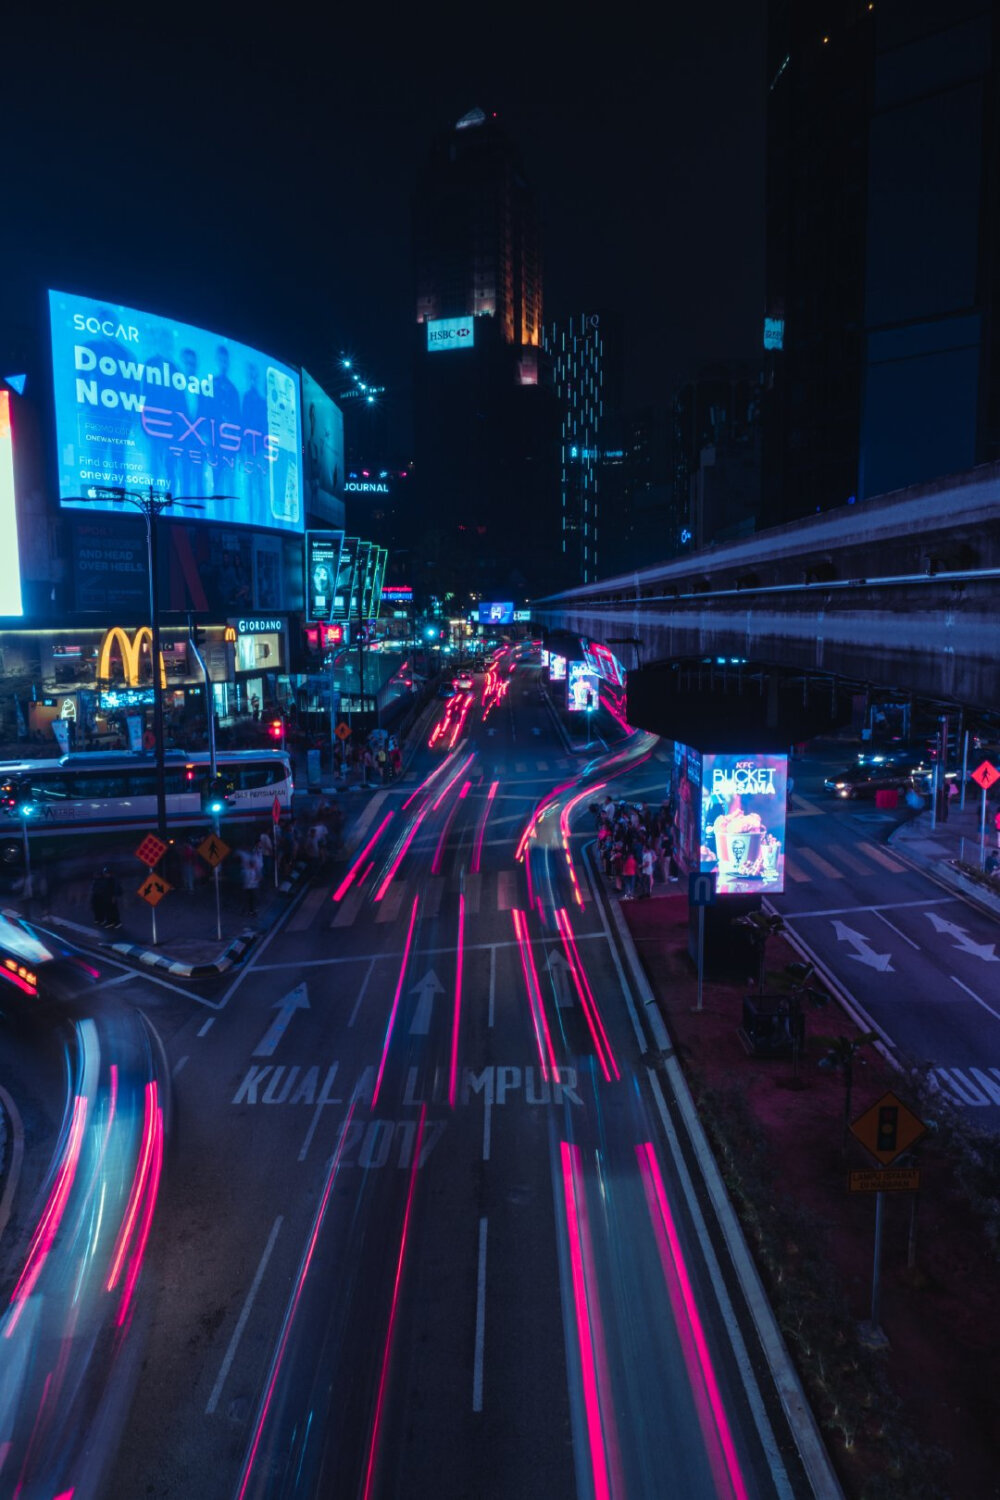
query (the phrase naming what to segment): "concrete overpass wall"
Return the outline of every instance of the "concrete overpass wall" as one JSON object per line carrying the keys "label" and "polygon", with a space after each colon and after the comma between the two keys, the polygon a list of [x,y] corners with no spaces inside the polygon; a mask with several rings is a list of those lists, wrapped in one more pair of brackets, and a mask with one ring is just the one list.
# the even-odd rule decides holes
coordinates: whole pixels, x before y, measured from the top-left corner
{"label": "concrete overpass wall", "polygon": [[548,627],[603,640],[636,637],[645,662],[703,656],[735,656],[779,667],[826,673],[857,683],[989,709],[1000,708],[1000,465],[991,465],[934,486],[922,486],[715,547],[635,573],[601,581],[536,603],[532,615]]}

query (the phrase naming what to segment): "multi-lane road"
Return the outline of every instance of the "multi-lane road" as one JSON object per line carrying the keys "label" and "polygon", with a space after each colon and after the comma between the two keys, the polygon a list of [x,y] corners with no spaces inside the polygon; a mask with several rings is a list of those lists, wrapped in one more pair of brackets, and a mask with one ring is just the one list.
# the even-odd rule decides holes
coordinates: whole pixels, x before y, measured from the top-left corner
{"label": "multi-lane road", "polygon": [[[516,670],[503,691],[496,680],[441,707],[440,727],[401,783],[372,794],[357,823],[354,854],[328,882],[309,889],[239,971],[212,992],[127,976],[107,990],[102,1006],[140,1006],[164,1045],[173,1103],[137,1297],[134,1394],[119,1443],[109,1425],[104,1471],[71,1448],[63,1466],[38,1462],[22,1495],[88,1494],[180,1500],[259,1496],[541,1497],[792,1496],[832,1492],[811,1426],[705,1164],[616,918],[588,863],[589,803],[603,785],[658,803],[669,771],[665,749],[645,734],[588,756],[568,753],[530,671]],[[773,903],[891,1036],[935,1065],[954,1092],[994,1072],[989,925],[893,857],[866,809],[828,809],[803,766],[797,767],[785,893]],[[55,1242],[50,1267],[66,1337],[72,1328],[72,1252]],[[156,1157],[137,1093],[130,1108],[132,1158]],[[137,1174],[123,1145],[115,1201],[126,1220]],[[25,1455],[10,1448],[1,1481]]]}

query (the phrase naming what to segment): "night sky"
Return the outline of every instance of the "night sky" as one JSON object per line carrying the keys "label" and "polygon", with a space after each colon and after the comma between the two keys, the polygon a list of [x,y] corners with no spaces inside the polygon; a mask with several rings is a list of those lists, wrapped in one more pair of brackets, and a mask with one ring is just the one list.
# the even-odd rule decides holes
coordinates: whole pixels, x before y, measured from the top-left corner
{"label": "night sky", "polygon": [[327,7],[322,18],[296,6],[262,8],[122,10],[97,5],[73,16],[40,7],[5,21],[3,108],[5,151],[0,264],[0,323],[37,318],[40,288],[50,284],[169,314],[259,346],[330,381],[338,351],[349,348],[372,378],[391,388],[386,420],[405,434],[413,310],[409,242],[410,195],[432,136],[475,105],[494,111],[523,151],[527,175],[540,195],[544,228],[545,318],[596,308],[621,311],[626,325],[626,403],[667,402],[675,385],[702,362],[757,353],[763,314],[764,0],[670,6],[653,22],[649,13],[588,30],[561,6],[558,19],[539,23],[528,9],[456,7],[400,22],[398,8]]}

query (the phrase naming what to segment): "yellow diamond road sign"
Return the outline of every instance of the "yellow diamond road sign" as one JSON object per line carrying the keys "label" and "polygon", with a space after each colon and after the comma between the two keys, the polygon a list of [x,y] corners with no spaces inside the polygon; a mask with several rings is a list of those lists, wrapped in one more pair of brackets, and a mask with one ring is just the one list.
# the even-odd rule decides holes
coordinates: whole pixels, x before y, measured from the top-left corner
{"label": "yellow diamond road sign", "polygon": [[154,908],[173,887],[170,882],[151,873],[138,889],[139,896]]}
{"label": "yellow diamond road sign", "polygon": [[338,738],[345,741],[351,734],[351,728],[344,722],[340,722],[335,729],[335,733]]}
{"label": "yellow diamond road sign", "polygon": [[198,847],[198,852],[202,859],[213,869],[224,860],[230,851],[229,846],[220,838],[213,834],[206,837]]}
{"label": "yellow diamond road sign", "polygon": [[883,1165],[888,1166],[926,1134],[926,1126],[892,1092],[888,1092],[850,1125],[854,1137]]}

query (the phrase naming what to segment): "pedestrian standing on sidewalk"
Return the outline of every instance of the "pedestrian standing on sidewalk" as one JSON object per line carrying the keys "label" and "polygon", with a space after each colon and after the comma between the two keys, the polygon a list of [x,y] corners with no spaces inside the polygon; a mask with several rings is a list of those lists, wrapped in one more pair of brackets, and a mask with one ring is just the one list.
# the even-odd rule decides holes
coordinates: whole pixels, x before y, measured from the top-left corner
{"label": "pedestrian standing on sidewalk", "polygon": [[634,899],[637,870],[637,863],[635,855],[630,845],[624,858],[623,865],[623,870],[625,890],[623,899],[628,900]]}
{"label": "pedestrian standing on sidewalk", "polygon": [[252,918],[258,916],[257,900],[262,874],[262,863],[260,855],[252,848],[241,851],[241,869],[244,898],[243,914]]}
{"label": "pedestrian standing on sidewalk", "polygon": [[92,880],[90,892],[90,902],[94,924],[105,928],[108,924],[108,884],[105,870],[99,870]]}
{"label": "pedestrian standing on sidewalk", "polygon": [[642,876],[643,884],[642,895],[650,898],[653,888],[655,864],[655,856],[653,848],[647,844],[642,853]]}

